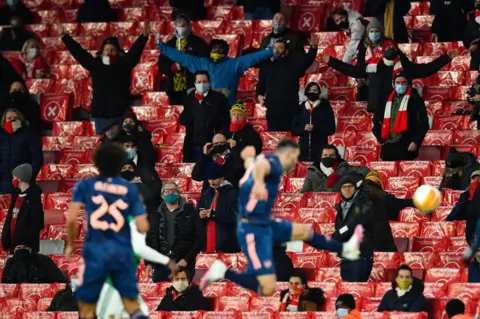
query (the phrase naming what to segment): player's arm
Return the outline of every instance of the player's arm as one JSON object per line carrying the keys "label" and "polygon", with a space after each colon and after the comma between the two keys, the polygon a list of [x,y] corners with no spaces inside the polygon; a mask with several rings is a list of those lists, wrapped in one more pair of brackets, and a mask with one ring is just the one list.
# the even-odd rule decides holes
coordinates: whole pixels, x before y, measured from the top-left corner
{"label": "player's arm", "polygon": [[67,243],[66,250],[65,252],[67,256],[71,255],[73,252],[74,246],[74,242],[76,238],[76,229],[77,225],[76,224],[77,218],[81,215],[84,208],[84,204],[82,203],[76,202],[72,202],[70,205],[70,211],[67,216]]}
{"label": "player's arm", "polygon": [[253,175],[254,183],[251,193],[253,197],[259,201],[264,201],[268,199],[268,192],[266,188],[265,181],[265,177],[269,174],[271,169],[269,161],[263,157],[259,157],[254,165],[252,175]]}
{"label": "player's arm", "polygon": [[247,171],[254,162],[256,154],[256,151],[254,147],[252,146],[247,146],[241,151],[240,155],[241,157],[244,161],[244,166]]}

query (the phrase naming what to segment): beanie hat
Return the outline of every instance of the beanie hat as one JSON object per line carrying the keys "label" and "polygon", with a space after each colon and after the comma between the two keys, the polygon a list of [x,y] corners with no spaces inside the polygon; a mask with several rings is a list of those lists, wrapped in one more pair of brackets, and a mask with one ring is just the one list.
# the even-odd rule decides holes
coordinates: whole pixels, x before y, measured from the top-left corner
{"label": "beanie hat", "polygon": [[342,306],[348,307],[348,308],[353,310],[354,309],[356,308],[356,305],[354,297],[350,294],[343,294],[339,296],[338,296],[336,301],[335,306],[337,309]]}
{"label": "beanie hat", "polygon": [[376,170],[373,170],[367,174],[365,179],[368,180],[372,180],[370,181],[376,182],[380,184],[382,184],[382,178],[380,173]]}
{"label": "beanie hat", "polygon": [[207,169],[206,174],[206,179],[216,179],[224,177],[224,174],[222,166],[221,166],[216,162],[212,162]]}
{"label": "beanie hat", "polygon": [[340,182],[340,186],[342,186],[346,184],[350,184],[354,185],[356,190],[358,190],[362,184],[363,182],[363,177],[361,174],[355,173],[350,173],[352,174],[347,174],[341,177]]}
{"label": "beanie hat", "polygon": [[20,165],[13,169],[12,174],[15,177],[19,180],[23,182],[30,183],[30,182],[32,178],[32,167],[30,164],[26,163]]}
{"label": "beanie hat", "polygon": [[244,116],[246,116],[246,108],[243,102],[238,102],[238,103],[233,105],[230,110],[230,114],[231,116],[234,112],[238,112],[240,113]]}
{"label": "beanie hat", "polygon": [[368,34],[371,29],[378,29],[383,35],[384,31],[383,24],[382,25],[381,21],[376,18],[372,18],[372,19],[367,26],[366,30],[367,34]]}
{"label": "beanie hat", "polygon": [[125,119],[130,118],[134,120],[136,122],[138,122],[138,119],[134,111],[130,108],[129,108],[123,113],[122,120],[122,124]]}
{"label": "beanie hat", "polygon": [[125,54],[125,52],[121,47],[119,41],[117,37],[110,37],[108,38],[107,38],[103,41],[99,51],[97,51],[96,55],[99,57],[103,55],[103,51],[105,46],[108,44],[114,45],[117,50],[119,55],[120,56]]}
{"label": "beanie hat", "polygon": [[408,75],[403,68],[401,70],[394,72],[393,76],[393,80],[394,82],[397,78],[402,77],[406,78],[408,81]]}
{"label": "beanie hat", "polygon": [[480,170],[477,170],[473,172],[470,177],[471,179],[476,176],[480,176]]}

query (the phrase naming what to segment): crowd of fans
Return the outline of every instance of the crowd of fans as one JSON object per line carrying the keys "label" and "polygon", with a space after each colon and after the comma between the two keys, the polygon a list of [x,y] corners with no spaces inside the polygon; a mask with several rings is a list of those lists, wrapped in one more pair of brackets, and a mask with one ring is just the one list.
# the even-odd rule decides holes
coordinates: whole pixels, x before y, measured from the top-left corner
{"label": "crowd of fans", "polygon": [[[356,261],[341,260],[341,279],[348,282],[367,282],[372,275],[374,251],[393,252],[398,251],[388,221],[397,221],[401,209],[414,206],[412,200],[397,198],[383,190],[382,175],[364,166],[352,166],[342,158],[343,150],[327,143],[336,130],[335,116],[324,87],[316,82],[307,83],[304,89],[300,89],[300,80],[317,56],[319,38],[294,32],[287,28],[288,14],[280,12],[280,1],[242,0],[246,19],[272,19],[272,32],[263,39],[259,50],[229,59],[229,44],[216,38],[208,43],[192,31],[192,21],[206,18],[205,1],[170,1],[173,11],[174,36],[167,42],[159,41],[159,70],[167,79],[159,89],[168,93],[171,104],[184,105],[178,121],[185,127],[182,162],[195,163],[191,176],[193,180],[203,182],[202,194],[197,206],[190,204],[175,182],[161,180],[155,171],[156,153],[151,136],[130,108],[135,100],[129,89],[132,69],[138,64],[152,30],[147,20],[141,33],[127,53],[122,49],[116,37],[105,38],[94,57],[68,34],[60,23],[55,27],[65,46],[79,64],[89,71],[94,86],[90,117],[103,143],[121,143],[129,156],[122,170],[122,178],[138,185],[148,211],[151,228],[147,237],[147,245],[176,260],[180,269],[157,310],[174,311],[207,310],[208,304],[194,281],[196,256],[201,252],[239,252],[235,229],[239,180],[246,173],[239,153],[247,146],[254,146],[258,154],[262,152],[262,141],[259,134],[247,120],[247,108],[237,97],[237,88],[241,76],[251,67],[259,67],[259,81],[256,87],[257,99],[266,115],[268,131],[289,132],[298,139],[301,149],[300,160],[311,162],[301,192],[339,192],[342,200],[335,207],[336,213],[334,238],[342,242],[350,240],[356,225],[361,224],[365,230],[360,259]],[[0,51],[18,51],[18,58],[10,60],[0,55],[0,193],[13,195],[2,233],[2,247],[12,255],[6,263],[2,279],[4,283],[37,283],[66,282],[65,278],[50,258],[40,254],[40,233],[44,226],[44,213],[41,201],[42,190],[35,182],[43,163],[41,136],[49,134],[49,127],[41,122],[39,103],[29,95],[25,80],[50,78],[50,67],[43,56],[41,41],[24,26],[34,22],[34,14],[19,0],[13,0],[0,7],[0,24],[6,25],[0,35]],[[410,9],[410,1],[367,0],[363,14],[339,7],[331,12],[325,27],[326,31],[344,31],[351,37],[342,60],[323,54],[320,59],[333,69],[356,80],[359,88],[358,101],[367,101],[367,110],[372,114],[373,134],[381,145],[381,160],[386,161],[415,160],[429,127],[424,98],[412,84],[413,79],[430,77],[458,55],[457,50],[450,50],[430,63],[416,64],[397,47],[397,43],[409,43],[409,38],[403,17]],[[450,149],[440,187],[464,191],[446,221],[466,220],[466,240],[470,245],[475,239],[475,225],[479,217],[480,183],[480,167],[475,154]],[[480,0],[459,1],[432,1],[431,9],[436,15],[431,29],[439,41],[463,41],[471,55],[471,70],[478,70],[480,63]],[[295,271],[284,247],[274,246],[278,278],[289,282],[289,288],[281,292],[281,311],[319,311],[326,300],[322,289],[308,287],[304,273]],[[383,296],[378,311],[422,312],[427,308],[422,280],[414,278],[411,267],[400,265],[390,291]],[[85,0],[78,13],[77,22],[114,22],[117,16],[107,0]],[[338,318],[361,319],[353,295],[345,294],[337,297],[335,306]],[[73,287],[68,286],[58,293],[49,310],[74,310]],[[467,94],[473,108],[470,120],[479,122],[480,79]],[[154,282],[169,281],[169,268],[147,263],[147,271]],[[447,306],[448,317],[458,319],[464,317],[465,307],[460,300],[451,300]],[[480,253],[469,264],[469,282],[480,282]]]}

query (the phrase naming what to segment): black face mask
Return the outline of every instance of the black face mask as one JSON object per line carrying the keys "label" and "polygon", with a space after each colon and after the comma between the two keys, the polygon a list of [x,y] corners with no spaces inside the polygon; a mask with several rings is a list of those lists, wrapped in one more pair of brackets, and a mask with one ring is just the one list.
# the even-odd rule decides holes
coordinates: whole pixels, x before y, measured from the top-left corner
{"label": "black face mask", "polygon": [[347,21],[345,21],[343,22],[338,25],[342,30],[347,29],[349,29],[349,22]]}
{"label": "black face mask", "polygon": [[391,48],[390,48],[386,50],[383,56],[386,60],[392,61],[396,59],[398,57],[398,53],[395,49]]}
{"label": "black face mask", "polygon": [[219,154],[223,154],[228,148],[227,144],[225,143],[221,144],[218,144],[213,146],[213,149],[215,153]]}
{"label": "black face mask", "polygon": [[10,93],[11,101],[15,103],[18,102],[23,103],[28,100],[29,97],[28,94],[24,93],[20,91],[12,91],[14,92]]}
{"label": "black face mask", "polygon": [[128,123],[124,125],[123,124],[123,128],[126,132],[131,133],[136,131],[137,127],[137,125],[132,123]]}
{"label": "black face mask", "polygon": [[134,171],[126,170],[128,171],[121,172],[121,177],[128,181],[132,181],[135,177],[135,175],[136,175]]}
{"label": "black face mask", "polygon": [[317,101],[319,99],[320,93],[318,92],[309,92],[305,94],[308,99],[309,100],[313,102]]}
{"label": "black face mask", "polygon": [[324,164],[322,165],[328,168],[330,168],[338,161],[335,159],[330,157],[326,157],[321,159],[321,163]]}

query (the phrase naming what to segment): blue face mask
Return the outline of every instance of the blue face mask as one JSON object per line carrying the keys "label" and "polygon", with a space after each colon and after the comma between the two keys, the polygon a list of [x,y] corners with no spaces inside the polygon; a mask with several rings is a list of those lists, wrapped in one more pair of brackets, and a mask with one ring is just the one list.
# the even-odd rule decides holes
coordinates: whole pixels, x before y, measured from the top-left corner
{"label": "blue face mask", "polygon": [[170,194],[165,195],[164,198],[165,202],[168,204],[172,204],[176,203],[179,197],[179,194],[170,193]]}
{"label": "blue face mask", "polygon": [[381,37],[381,36],[380,32],[371,32],[373,33],[369,33],[368,36],[371,41],[374,42],[374,43],[379,41]]}
{"label": "blue face mask", "polygon": [[77,285],[76,280],[72,279],[70,283],[72,291],[72,292],[76,292],[75,291],[77,287]]}
{"label": "blue face mask", "polygon": [[403,85],[395,85],[395,89],[397,93],[397,94],[402,95],[406,93],[408,87]]}
{"label": "blue face mask", "polygon": [[137,154],[137,153],[136,149],[128,148],[126,150],[128,157],[128,159],[133,160]]}
{"label": "blue face mask", "polygon": [[348,315],[349,312],[348,309],[340,308],[336,310],[337,315],[340,319]]}

